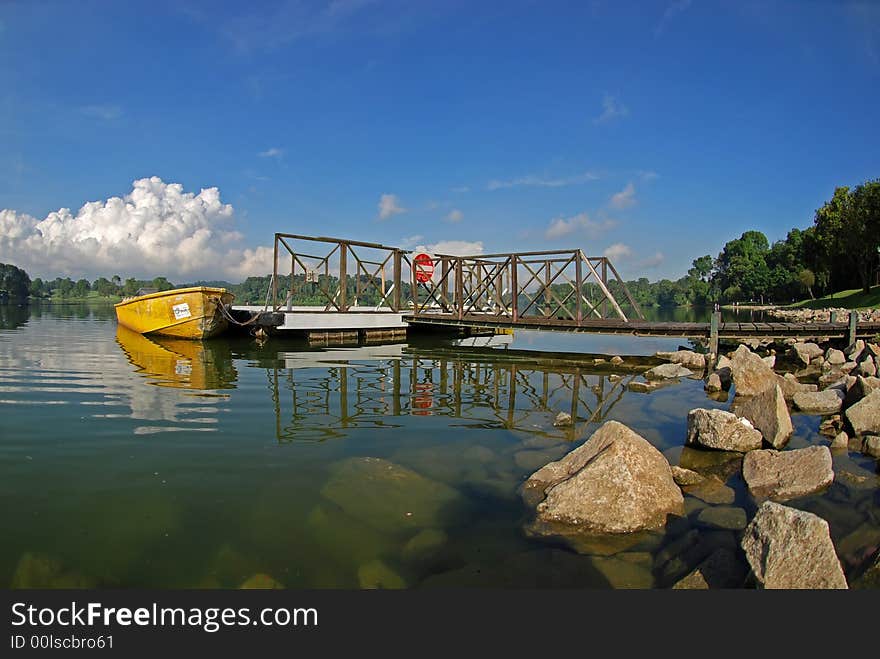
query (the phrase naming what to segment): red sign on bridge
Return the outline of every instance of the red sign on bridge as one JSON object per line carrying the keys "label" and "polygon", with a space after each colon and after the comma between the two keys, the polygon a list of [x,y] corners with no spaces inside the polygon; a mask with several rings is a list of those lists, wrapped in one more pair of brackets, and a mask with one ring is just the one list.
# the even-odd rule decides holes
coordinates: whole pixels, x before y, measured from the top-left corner
{"label": "red sign on bridge", "polygon": [[423,253],[415,254],[413,261],[414,272],[417,283],[425,283],[431,280],[434,273],[434,262],[430,255]]}

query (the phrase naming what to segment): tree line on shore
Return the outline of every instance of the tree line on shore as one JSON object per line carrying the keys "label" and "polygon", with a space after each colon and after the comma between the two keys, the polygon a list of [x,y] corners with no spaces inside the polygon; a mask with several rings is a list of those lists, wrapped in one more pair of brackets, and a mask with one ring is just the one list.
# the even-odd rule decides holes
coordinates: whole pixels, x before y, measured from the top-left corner
{"label": "tree line on shore", "polygon": [[[706,254],[695,259],[686,275],[676,280],[663,279],[652,282],[645,277],[625,282],[637,304],[645,307],[704,306],[716,303],[787,303],[854,287],[869,292],[875,270],[880,269],[880,178],[851,188],[844,186],[836,188],[832,198],[816,210],[812,226],[805,229],[792,228],[783,239],[770,244],[763,232],[751,230],[726,243],[716,258]],[[102,276],[93,281],[58,277],[53,280],[31,279],[25,271],[10,264],[0,264],[0,302],[24,303],[28,299],[84,299],[95,296],[109,299],[134,295],[141,288],[170,289],[176,286],[163,276],[148,280]],[[271,274],[261,277],[249,277],[237,285],[222,281],[200,281],[189,285],[213,285],[228,288],[240,304],[263,304],[271,285]],[[306,282],[302,274],[296,276],[292,303],[299,305],[324,305],[329,301],[320,291],[319,285],[331,290],[338,285],[337,277],[322,275],[318,282]],[[366,278],[349,276],[345,287],[351,300],[359,288],[358,302],[363,305],[377,305],[382,297]],[[553,284],[550,289],[562,300],[567,294],[568,284]],[[278,289],[286,293],[290,288],[290,276],[283,275],[278,277]],[[619,282],[611,281],[609,287],[619,301],[625,298]],[[589,283],[585,288],[586,295],[598,297],[598,286]],[[403,283],[402,299],[408,299],[410,284]]]}

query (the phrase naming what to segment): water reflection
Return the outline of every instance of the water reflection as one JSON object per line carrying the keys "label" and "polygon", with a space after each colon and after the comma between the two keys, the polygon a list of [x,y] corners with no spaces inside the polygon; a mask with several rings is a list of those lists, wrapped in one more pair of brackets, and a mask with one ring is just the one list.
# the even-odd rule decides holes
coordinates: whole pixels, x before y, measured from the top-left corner
{"label": "water reflection", "polygon": [[26,323],[29,316],[29,311],[27,307],[22,307],[17,305],[5,304],[0,304],[0,329],[5,330],[11,330],[16,329],[22,326]]}
{"label": "water reflection", "polygon": [[[445,416],[469,421],[469,427],[513,429],[533,435],[573,440],[582,437],[585,425],[603,421],[623,395],[632,376],[596,371],[596,367],[558,364],[550,367],[490,353],[447,352],[399,346],[321,352],[279,352],[279,365],[271,369],[269,385],[276,413],[276,435],[280,442],[344,438],[353,429],[401,426],[401,417]],[[551,423],[559,411],[571,414],[573,425],[556,428]]]}
{"label": "water reflection", "polygon": [[204,390],[233,389],[238,376],[227,342],[194,341],[164,337],[147,337],[120,325],[117,329],[116,340],[138,373],[144,374],[152,384],[165,387]]}

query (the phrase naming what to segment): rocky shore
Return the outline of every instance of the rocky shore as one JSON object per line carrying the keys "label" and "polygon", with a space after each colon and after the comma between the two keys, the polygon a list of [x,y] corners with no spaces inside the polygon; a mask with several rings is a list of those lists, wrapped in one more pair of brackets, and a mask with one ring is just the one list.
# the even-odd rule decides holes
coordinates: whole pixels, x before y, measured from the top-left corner
{"label": "rocky shore", "polygon": [[[860,340],[844,348],[791,341],[782,352],[772,348],[759,355],[744,344],[721,358],[709,373],[704,355],[685,350],[655,355],[668,362],[644,372],[644,381],[631,380],[629,389],[646,393],[680,378],[703,378],[709,399],[726,404],[731,391],[735,394],[727,409],[697,408],[688,413],[685,446],[676,464],[626,425],[607,421],[579,448],[533,472],[522,489],[523,498],[535,511],[527,530],[530,535],[563,538],[577,551],[595,552],[597,547],[610,547],[608,554],[623,560],[659,545],[661,537],[678,534],[654,559],[653,572],[659,575],[659,586],[678,588],[849,588],[846,576],[826,519],[797,505],[805,497],[826,490],[835,482],[834,453],[858,452],[876,459],[880,452],[880,345]],[[876,587],[880,568],[880,538],[876,538],[873,554],[861,557],[849,571],[856,587]],[[794,429],[791,412],[822,417],[818,435],[808,447],[787,448]],[[738,500],[732,482],[745,482],[749,500]],[[841,475],[849,482],[859,477],[847,472]]]}

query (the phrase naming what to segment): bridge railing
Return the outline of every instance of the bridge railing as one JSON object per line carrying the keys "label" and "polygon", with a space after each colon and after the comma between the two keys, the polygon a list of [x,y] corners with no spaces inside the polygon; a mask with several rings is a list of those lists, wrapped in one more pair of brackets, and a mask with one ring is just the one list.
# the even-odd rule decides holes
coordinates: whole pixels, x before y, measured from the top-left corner
{"label": "bridge railing", "polygon": [[622,307],[628,307],[636,317],[643,318],[642,312],[614,267],[606,257],[587,257],[581,250],[524,252],[467,256],[433,254],[430,267],[415,262],[413,252],[380,244],[333,238],[277,233],[275,237],[273,274],[271,294],[273,310],[291,310],[298,305],[322,308],[326,312],[367,311],[377,313],[408,312],[414,315],[440,315],[461,319],[472,316],[505,318],[514,322],[531,318],[579,323],[589,319],[617,318],[625,322],[630,320]]}
{"label": "bridge railing", "polygon": [[[629,319],[622,306],[629,306],[633,316],[643,319],[642,311],[612,264],[606,257],[587,257],[581,250],[564,251],[542,251],[470,256],[437,255],[434,277],[424,283],[413,280],[413,315],[444,315],[463,320],[467,317],[501,317],[515,322],[526,319],[557,320],[578,324],[591,318],[598,319],[618,318],[626,323]],[[612,288],[625,297],[623,305],[619,302]]]}

